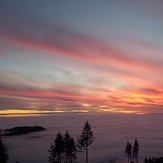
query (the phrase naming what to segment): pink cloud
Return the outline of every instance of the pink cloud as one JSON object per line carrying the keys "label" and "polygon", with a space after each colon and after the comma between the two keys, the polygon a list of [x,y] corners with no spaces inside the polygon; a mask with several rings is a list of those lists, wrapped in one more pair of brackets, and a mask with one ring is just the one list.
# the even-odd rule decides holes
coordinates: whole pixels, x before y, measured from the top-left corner
{"label": "pink cloud", "polygon": [[[18,43],[32,48],[36,48],[42,50],[57,54],[58,53],[61,55],[72,58],[76,60],[82,61],[87,63],[91,63],[97,65],[101,64],[102,62],[106,67],[110,64],[113,65],[115,61],[116,62],[120,64],[121,66],[125,66],[125,65],[132,68],[147,68],[149,69],[158,68],[158,65],[152,62],[149,62],[144,59],[142,60],[140,59],[138,60],[132,57],[132,54],[128,54],[123,52],[119,50],[115,47],[104,42],[104,41],[97,39],[93,37],[86,36],[69,30],[64,28],[54,28],[54,31],[53,29],[49,30],[49,32],[46,37],[44,37],[40,39],[38,36],[34,35],[28,36],[26,32],[24,31],[23,35],[17,35],[13,34],[9,35],[2,35],[1,33],[1,39],[5,39],[9,41]],[[133,54],[135,55],[135,51]]]}
{"label": "pink cloud", "polygon": [[[157,88],[150,85],[151,82],[147,80],[148,76],[152,76],[148,72],[152,72],[153,76],[151,78],[160,77],[162,67],[163,66],[154,61],[146,61],[145,58],[141,59],[134,58],[131,54],[126,53],[120,50],[115,47],[95,38],[87,36],[62,28],[55,31],[51,30],[48,36],[41,39],[36,36],[27,36],[27,33],[23,33],[23,35],[13,35],[15,34],[7,35],[1,35],[1,39],[2,39],[18,44],[28,47],[50,52],[51,55],[57,55],[57,53],[65,57],[70,58],[74,61],[78,61],[84,65],[75,65],[78,66],[85,66],[85,69],[93,71],[102,76],[104,73],[105,78],[107,75],[125,82],[128,87],[123,89],[123,86],[119,88],[115,88],[113,92],[108,89],[108,84],[99,85],[97,88],[98,83],[99,82],[95,83],[95,88],[91,88],[86,86],[72,85],[66,85],[58,87],[58,89],[53,89],[51,88],[47,89],[35,88],[22,85],[24,84],[15,87],[12,83],[5,85],[1,84],[0,89],[1,94],[7,96],[11,96],[15,98],[15,99],[20,97],[29,98],[36,100],[43,100],[46,104],[48,100],[52,103],[62,103],[62,105],[69,105],[81,108],[81,103],[90,103],[91,107],[87,107],[90,109],[97,108],[101,105],[105,105],[109,108],[114,107],[122,108],[133,107],[150,105],[154,105],[158,102],[158,105],[162,105],[161,98],[163,94],[162,88],[159,87]],[[153,95],[158,95],[159,100],[158,98],[150,99]],[[145,45],[142,42],[142,46],[148,47],[149,45]],[[158,76],[154,74],[157,69],[158,73]],[[134,96],[140,96],[140,99]],[[103,89],[99,87],[103,85]],[[141,42],[136,44],[141,44]],[[137,82],[139,86],[136,85]],[[131,98],[134,97],[134,100]],[[63,62],[67,62],[66,60]],[[13,80],[13,82],[17,80]],[[140,89],[140,85],[142,86]]]}
{"label": "pink cloud", "polygon": [[[147,104],[149,106],[154,106],[152,105],[158,106],[162,105],[161,97],[163,96],[163,89],[161,90],[148,87],[143,89],[143,87],[139,92],[137,89],[123,90],[117,90],[109,92],[109,91],[102,90],[99,88],[94,90],[94,94],[81,93],[73,92],[73,88],[65,85],[64,88],[52,89],[37,89],[26,87],[11,87],[5,86],[1,84],[0,91],[2,95],[8,97],[13,97],[8,102],[10,101],[13,106],[13,107],[17,107],[20,108],[20,106],[24,108],[28,108],[28,103],[31,103],[28,101],[34,101],[40,109],[47,109],[60,107],[65,110],[67,106],[69,109],[72,108],[80,109],[84,108],[91,111],[95,111],[100,109],[100,106],[105,106],[107,109],[112,108],[117,108],[122,109],[142,107],[146,108]],[[6,107],[11,108],[12,106],[11,105],[7,105],[6,102],[3,102],[1,107]],[[85,102],[86,103],[90,104],[86,108],[82,106]],[[79,89],[81,88],[75,86],[75,90]],[[1,101],[3,101],[1,97]],[[21,100],[24,99],[23,101]]]}

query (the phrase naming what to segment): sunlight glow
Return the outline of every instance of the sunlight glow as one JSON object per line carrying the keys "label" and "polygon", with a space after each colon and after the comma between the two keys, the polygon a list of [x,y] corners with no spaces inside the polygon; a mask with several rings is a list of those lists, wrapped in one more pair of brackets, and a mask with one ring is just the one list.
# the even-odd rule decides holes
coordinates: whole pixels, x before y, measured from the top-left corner
{"label": "sunlight glow", "polygon": [[109,109],[105,108],[102,108],[98,109],[102,112],[111,113],[118,113],[131,114],[144,114],[144,112],[142,112],[135,110],[128,110],[116,108],[107,108]]}
{"label": "sunlight glow", "polygon": [[153,102],[157,103],[161,103],[161,101],[162,101],[160,96],[152,95],[142,94],[138,94],[134,93],[136,94],[130,94],[126,97],[122,98],[123,101],[133,103],[140,103],[141,105],[146,104],[150,104],[151,103],[151,99],[153,104]]}
{"label": "sunlight glow", "polygon": [[[0,110],[0,114],[1,118],[3,116],[27,116],[31,115],[34,116],[38,116],[47,114],[64,113],[89,113],[89,110],[84,109],[80,110],[68,110],[70,111],[60,110],[47,111],[43,110],[45,111],[33,110],[19,110],[13,109],[11,110]],[[105,106],[99,106],[101,107],[97,108],[95,112],[100,113],[100,112],[103,113],[118,113],[131,114],[135,113],[133,114],[144,114],[144,112],[133,110],[128,110],[117,108],[108,108]]]}
{"label": "sunlight glow", "polygon": [[86,113],[90,111],[86,110],[69,110],[71,111],[59,110],[48,111],[42,110],[44,111],[36,110],[19,110],[14,109],[10,110],[0,110],[0,116],[22,116],[37,115],[35,116],[40,115],[48,114],[63,113]]}
{"label": "sunlight glow", "polygon": [[83,103],[82,106],[87,107],[91,106],[91,105],[87,103]]}

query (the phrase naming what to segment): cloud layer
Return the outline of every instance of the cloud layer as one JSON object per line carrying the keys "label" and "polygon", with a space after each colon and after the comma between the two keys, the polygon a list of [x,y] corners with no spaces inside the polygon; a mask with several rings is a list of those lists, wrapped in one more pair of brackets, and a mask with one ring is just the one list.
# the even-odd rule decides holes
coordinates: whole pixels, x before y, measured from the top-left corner
{"label": "cloud layer", "polygon": [[[157,33],[151,32],[151,37],[147,37],[148,33],[153,27],[149,25],[155,24],[155,31],[161,26],[160,17],[154,19],[151,15],[157,6],[152,9],[150,5],[146,8],[144,5],[142,10],[139,5],[133,6],[126,0],[126,11],[122,8],[115,14],[113,9],[118,7],[120,3],[109,3],[114,8],[107,11],[103,3],[95,2],[105,9],[101,11],[101,20],[94,21],[96,14],[92,9],[92,19],[91,23],[98,25],[90,30],[89,25],[78,26],[76,18],[71,16],[71,12],[66,16],[61,4],[58,2],[58,10],[53,11],[49,6],[45,6],[44,11],[44,17],[42,14],[43,5],[42,3],[34,9],[30,2],[25,5],[21,3],[12,4],[11,2],[3,2],[0,8],[0,17],[1,21],[0,32],[0,92],[1,110],[20,110],[54,111],[81,112],[79,111],[96,112],[113,112],[136,113],[141,113],[162,112],[163,100],[163,82],[162,78],[163,74],[163,51],[162,47],[163,41],[160,32],[160,37],[155,37]],[[86,18],[81,13],[77,13],[77,18],[83,18],[83,23],[90,21],[90,17]],[[107,17],[104,17],[104,12],[112,13],[114,15],[107,18],[111,25],[109,29],[109,24],[105,21]],[[143,17],[135,12],[141,10],[149,11],[150,15],[146,13]],[[131,11],[131,16],[135,20],[133,29],[133,24],[130,25],[130,18],[127,14]],[[140,16],[140,21],[147,20],[145,24],[144,21],[141,29],[137,21]],[[119,19],[122,14],[124,17],[124,23]],[[124,30],[128,24],[128,33]],[[142,33],[145,26],[147,32]],[[102,30],[103,26],[109,30]],[[79,7],[75,2],[74,6]],[[121,22],[121,27],[117,25]],[[71,10],[68,6],[67,11]]]}

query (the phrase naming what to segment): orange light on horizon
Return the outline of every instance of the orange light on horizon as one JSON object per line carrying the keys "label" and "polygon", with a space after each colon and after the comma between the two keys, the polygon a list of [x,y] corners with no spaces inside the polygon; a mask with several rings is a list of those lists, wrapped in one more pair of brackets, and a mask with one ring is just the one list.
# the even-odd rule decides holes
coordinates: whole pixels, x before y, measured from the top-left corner
{"label": "orange light on horizon", "polygon": [[128,110],[116,108],[102,108],[98,110],[102,111],[100,112],[113,113],[118,113],[131,114],[144,114],[144,112],[135,110]]}
{"label": "orange light on horizon", "polygon": [[27,116],[31,115],[35,116],[48,114],[63,113],[86,113],[90,111],[87,110],[82,109],[84,110],[72,110],[68,111],[62,110],[56,110],[50,111],[52,110],[48,111],[44,110],[39,111],[41,110],[22,110],[12,109],[10,110],[0,110],[0,116]]}

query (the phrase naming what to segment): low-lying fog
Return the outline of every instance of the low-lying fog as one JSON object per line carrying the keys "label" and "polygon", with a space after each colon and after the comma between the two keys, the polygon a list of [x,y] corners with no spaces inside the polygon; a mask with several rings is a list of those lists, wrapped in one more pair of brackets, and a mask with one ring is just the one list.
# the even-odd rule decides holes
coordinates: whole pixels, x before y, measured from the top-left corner
{"label": "low-lying fog", "polygon": [[[2,140],[7,145],[10,158],[9,163],[16,163],[17,160],[20,163],[44,163],[48,162],[48,155],[49,157],[48,149],[50,148],[50,144],[53,143],[57,133],[60,132],[64,135],[67,130],[71,136],[76,140],[78,135],[80,134],[84,123],[88,120],[91,126],[93,131],[96,138],[94,143],[89,147],[89,163],[108,163],[110,159],[115,158],[116,156],[117,163],[127,163],[127,158],[124,154],[124,152],[127,140],[133,144],[136,137],[140,145],[139,158],[139,163],[143,163],[144,158],[150,156],[154,157],[158,157],[163,156],[163,115],[161,114],[138,115],[134,115],[104,114],[94,114],[90,115],[86,114],[66,114],[62,115],[58,115],[35,116],[21,117],[0,117],[0,129],[10,128],[18,126],[34,126],[36,125],[45,127],[48,130],[40,132],[36,132],[24,135],[18,136],[3,137]],[[77,158],[77,163],[85,163],[85,153],[78,153]]]}

